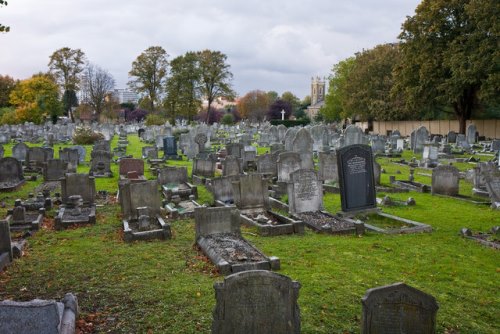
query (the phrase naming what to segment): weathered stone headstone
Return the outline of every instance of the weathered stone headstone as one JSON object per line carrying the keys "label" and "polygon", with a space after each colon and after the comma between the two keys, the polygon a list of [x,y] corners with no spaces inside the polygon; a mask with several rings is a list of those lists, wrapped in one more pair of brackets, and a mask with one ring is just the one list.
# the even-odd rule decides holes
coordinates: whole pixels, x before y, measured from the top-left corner
{"label": "weathered stone headstone", "polygon": [[439,307],[434,297],[421,291],[402,283],[398,283],[390,285],[371,289],[370,288],[362,299],[363,312],[362,317],[362,325],[361,334],[367,334],[391,333],[406,334],[431,334],[436,332],[436,314]]}
{"label": "weathered stone headstone", "polygon": [[214,283],[216,299],[216,305],[213,313],[212,334],[300,334],[300,312],[297,302],[300,284],[286,276],[263,270],[250,270],[226,276],[223,283]]}
{"label": "weathered stone headstone", "polygon": [[211,181],[211,190],[214,196],[214,201],[218,201],[222,204],[226,205],[233,204],[234,202],[233,187],[232,182],[237,181],[238,176],[225,176],[218,178],[213,178]]}
{"label": "weathered stone headstone", "polygon": [[167,159],[176,159],[178,158],[177,151],[177,143],[175,137],[171,136],[167,136],[163,138],[163,143],[164,157]]}
{"label": "weathered stone headstone", "polygon": [[423,144],[428,141],[429,137],[429,133],[425,126],[420,126],[414,133],[414,140],[412,140],[412,148],[414,153],[421,153],[423,150]]}
{"label": "weathered stone headstone", "polygon": [[3,158],[4,156],[4,149],[3,145],[0,145],[0,158]]}
{"label": "weathered stone headstone", "polygon": [[198,145],[199,152],[204,152],[205,150],[205,144],[207,143],[208,139],[206,134],[202,133],[198,133],[194,138],[194,142]]}
{"label": "weathered stone headstone", "polygon": [[432,176],[432,188],[431,190],[432,194],[441,194],[451,196],[457,196],[459,193],[459,176],[460,178],[459,170],[455,167],[451,166],[441,165],[433,169]]}
{"label": "weathered stone headstone", "polygon": [[335,152],[319,152],[319,177],[321,181],[327,182],[331,181],[334,182],[338,182],[338,174],[337,157]]}
{"label": "weathered stone headstone", "polygon": [[447,141],[449,144],[456,143],[457,135],[458,134],[454,131],[449,131],[447,135]]}
{"label": "weathered stone headstone", "polygon": [[257,157],[256,166],[257,164],[257,172],[261,174],[266,175],[275,176],[277,173],[277,169],[276,162],[271,154],[265,154]]}
{"label": "weathered stone headstone", "polygon": [[315,171],[311,169],[299,169],[291,174],[290,184],[288,182],[288,197],[290,213],[312,212],[321,210],[323,207],[323,194],[322,183],[319,179]]}
{"label": "weathered stone headstone", "polygon": [[241,210],[245,211],[257,209],[260,210],[270,209],[268,187],[267,180],[263,179],[261,174],[250,174],[241,176],[238,180],[233,182],[233,193],[235,205]]}
{"label": "weathered stone headstone", "polygon": [[62,160],[58,159],[49,159],[44,165],[43,174],[45,182],[46,181],[57,181],[64,176],[67,172],[68,163]]}
{"label": "weathered stone headstone", "polygon": [[156,180],[149,180],[144,182],[132,183],[126,181],[120,184],[120,202],[123,215],[125,219],[138,219],[141,211],[137,211],[138,208],[147,207],[150,217],[154,217],[160,214],[161,205],[160,196],[158,189],[158,184]]}
{"label": "weathered stone headstone", "polygon": [[0,159],[0,190],[12,190],[25,182],[22,166],[20,161],[13,157],[5,157]]}
{"label": "weathered stone headstone", "polygon": [[498,207],[497,206],[496,202],[500,204],[500,174],[499,170],[494,172],[484,173],[484,178],[487,191],[494,207]]}
{"label": "weathered stone headstone", "polygon": [[299,153],[300,157],[300,161],[301,169],[314,169],[313,154],[313,140],[309,132],[305,128],[301,128],[296,134],[292,142],[292,151]]}
{"label": "weathered stone headstone", "polygon": [[467,127],[466,136],[467,142],[472,145],[476,143],[477,133],[477,128],[475,124],[471,124]]}
{"label": "weathered stone headstone", "polygon": [[385,152],[385,141],[384,139],[380,137],[375,137],[377,138],[372,138],[371,143],[371,147],[374,154],[377,153],[381,153]]}
{"label": "weathered stone headstone", "polygon": [[359,127],[355,125],[348,125],[344,131],[344,146],[348,146],[358,144],[363,144],[363,139],[364,135],[362,129]]}
{"label": "weathered stone headstone", "polygon": [[28,146],[24,143],[18,143],[12,147],[12,157],[22,162],[26,161],[26,156],[28,153]]}
{"label": "weathered stone headstone", "polygon": [[224,176],[240,175],[242,172],[242,163],[241,159],[237,157],[232,155],[227,155],[222,164],[223,177]]}
{"label": "weathered stone headstone", "polygon": [[122,158],[119,162],[119,172],[120,176],[125,176],[130,172],[135,172],[140,176],[144,176],[144,160],[140,159],[130,158]]}
{"label": "weathered stone headstone", "polygon": [[195,175],[203,177],[209,178],[213,177],[215,173],[216,161],[210,158],[205,159],[199,158],[194,158],[193,161],[193,167],[192,174]]}
{"label": "weathered stone headstone", "polygon": [[278,181],[288,183],[290,179],[290,174],[295,171],[301,168],[300,161],[300,155],[295,152],[284,152],[279,154],[277,162]]}
{"label": "weathered stone headstone", "polygon": [[337,159],[339,174],[339,180],[342,209],[345,212],[368,209],[376,207],[376,201],[375,184],[373,170],[373,157],[370,146],[358,144],[360,145],[353,145],[342,148],[337,151]]}

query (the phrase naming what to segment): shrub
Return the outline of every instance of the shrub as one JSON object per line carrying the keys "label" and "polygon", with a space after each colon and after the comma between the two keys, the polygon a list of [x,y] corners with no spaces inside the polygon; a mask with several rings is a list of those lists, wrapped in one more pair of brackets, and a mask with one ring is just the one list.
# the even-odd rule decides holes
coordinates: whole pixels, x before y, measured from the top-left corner
{"label": "shrub", "polygon": [[148,114],[146,117],[145,125],[149,126],[154,125],[163,125],[167,122],[166,118],[160,115],[156,114]]}
{"label": "shrub", "polygon": [[222,117],[221,122],[222,124],[227,125],[232,125],[234,122],[234,116],[231,114],[226,114]]}
{"label": "shrub", "polygon": [[99,140],[103,140],[104,138],[103,134],[95,132],[90,128],[88,127],[77,127],[73,136],[73,140],[74,144],[85,145],[93,144],[97,141]]}

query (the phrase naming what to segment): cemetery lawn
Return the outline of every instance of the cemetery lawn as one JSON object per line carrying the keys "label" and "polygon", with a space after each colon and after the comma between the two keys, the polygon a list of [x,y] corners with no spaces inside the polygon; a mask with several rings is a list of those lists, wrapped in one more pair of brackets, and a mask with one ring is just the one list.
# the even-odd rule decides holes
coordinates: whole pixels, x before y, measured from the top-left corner
{"label": "cemetery lawn", "polygon": [[[279,257],[281,261],[280,273],[300,282],[301,286],[298,302],[300,307],[302,333],[360,333],[361,300],[367,289],[397,282],[404,282],[436,297],[440,307],[437,316],[437,333],[500,333],[499,309],[500,252],[459,236],[459,230],[463,227],[485,232],[495,225],[500,225],[500,212],[491,210],[488,206],[414,192],[388,195],[394,199],[404,201],[411,196],[416,200],[416,206],[383,207],[384,212],[431,225],[434,231],[430,233],[399,235],[385,235],[369,232],[362,236],[334,236],[315,233],[308,229],[304,235],[269,237],[258,236],[255,229],[242,228],[243,235],[266,255]],[[28,240],[29,244],[24,255],[0,274],[0,300],[61,299],[67,291],[74,293],[79,300],[80,314],[77,323],[82,333],[209,333],[215,301],[213,283],[224,279],[194,245],[194,223],[193,219],[171,222],[173,239],[165,241],[137,242],[129,244],[123,242],[120,208],[113,196],[110,202],[97,208],[97,225],[54,231],[52,220],[55,210],[49,212],[43,228]],[[26,198],[42,181],[40,176],[37,181],[29,181],[17,192],[0,194],[0,202],[5,202],[7,208],[0,208],[0,217],[4,217],[16,198]],[[376,158],[387,173],[382,175],[382,185],[389,186],[389,174],[400,180],[407,180],[410,168],[391,163],[388,158]],[[112,163],[113,178],[96,179],[96,190],[106,190],[116,196],[118,167]],[[332,214],[340,210],[340,196],[335,194],[325,194],[324,208]],[[128,153],[139,159],[143,144],[134,136],[129,136]],[[421,175],[432,171],[416,169],[415,180],[431,185],[431,177]],[[199,186],[200,203],[210,203],[214,200],[204,187]],[[471,195],[470,184],[461,179],[461,195]],[[169,160],[168,165],[188,166],[191,175],[191,162]],[[471,164],[460,164],[461,171],[471,168]],[[6,156],[11,156],[11,145],[6,145]],[[79,167],[79,173],[88,171],[88,165]],[[413,155],[406,151],[404,158],[409,159]],[[87,154],[89,160],[91,146],[86,146]],[[154,178],[147,170],[146,178]],[[62,145],[55,145],[54,152]]]}

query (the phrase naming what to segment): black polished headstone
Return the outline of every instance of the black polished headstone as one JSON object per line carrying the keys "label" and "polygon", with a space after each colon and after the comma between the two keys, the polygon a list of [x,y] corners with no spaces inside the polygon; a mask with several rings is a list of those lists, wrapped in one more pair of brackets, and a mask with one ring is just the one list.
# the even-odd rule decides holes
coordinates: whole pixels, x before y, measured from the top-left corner
{"label": "black polished headstone", "polygon": [[337,151],[337,158],[339,177],[339,182],[341,198],[342,211],[347,212],[376,208],[376,196],[373,166],[373,159],[371,147],[367,145],[357,144],[344,147]]}

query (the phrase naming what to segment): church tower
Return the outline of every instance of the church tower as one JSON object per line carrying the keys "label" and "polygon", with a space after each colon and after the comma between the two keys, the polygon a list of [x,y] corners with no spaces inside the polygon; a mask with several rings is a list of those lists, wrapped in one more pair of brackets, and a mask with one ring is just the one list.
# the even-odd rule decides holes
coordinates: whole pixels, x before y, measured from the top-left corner
{"label": "church tower", "polygon": [[318,103],[324,101],[325,91],[325,80],[320,78],[318,75],[316,78],[312,77],[311,82],[311,105],[313,106]]}

